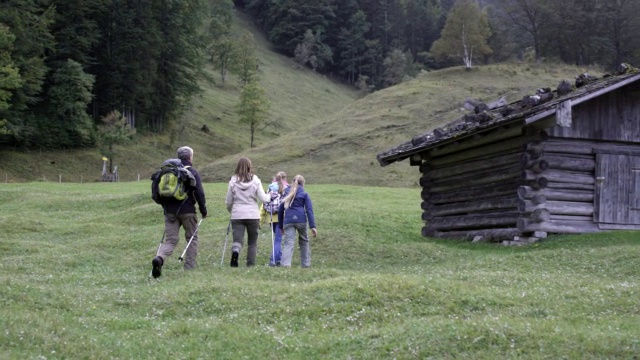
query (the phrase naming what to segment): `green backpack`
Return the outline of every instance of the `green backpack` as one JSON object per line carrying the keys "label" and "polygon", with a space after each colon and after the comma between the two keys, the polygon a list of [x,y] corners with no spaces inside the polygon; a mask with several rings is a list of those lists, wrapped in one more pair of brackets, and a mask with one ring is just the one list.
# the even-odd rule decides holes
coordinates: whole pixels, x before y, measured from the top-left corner
{"label": "green backpack", "polygon": [[182,163],[176,159],[168,159],[163,165],[159,171],[152,175],[152,198],[155,202],[160,204],[165,199],[171,198],[177,200],[182,201],[188,197],[187,189],[189,166],[182,166]]}

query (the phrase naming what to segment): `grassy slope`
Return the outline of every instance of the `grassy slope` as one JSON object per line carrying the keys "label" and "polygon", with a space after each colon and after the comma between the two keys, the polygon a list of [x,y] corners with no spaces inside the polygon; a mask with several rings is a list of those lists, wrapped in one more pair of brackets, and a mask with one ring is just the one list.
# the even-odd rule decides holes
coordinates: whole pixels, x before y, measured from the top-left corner
{"label": "grassy slope", "polygon": [[418,198],[418,189],[362,187],[338,185],[307,185],[315,204],[319,235],[312,240],[312,269],[300,269],[296,249],[292,269],[267,267],[271,238],[265,230],[259,237],[257,267],[228,268],[229,243],[223,267],[220,263],[228,217],[223,205],[224,184],[206,184],[211,218],[205,219],[200,230],[199,268],[191,272],[183,272],[177,259],[186,244],[182,240],[167,263],[159,281],[149,280],[150,262],[163,232],[161,209],[149,200],[147,186],[143,182],[111,184],[66,184],[42,183],[0,185],[0,341],[0,359],[139,359],[143,358],[226,359],[582,359],[631,359],[639,353],[637,304],[640,243],[633,232],[567,236],[526,247],[507,247],[421,238],[418,207],[407,206]]}
{"label": "grassy slope", "polygon": [[[381,169],[376,160],[377,153],[409,140],[413,137],[458,118],[466,112],[461,106],[467,97],[489,101],[504,95],[510,103],[521,99],[524,95],[533,93],[539,87],[556,87],[562,79],[572,79],[578,74],[587,70],[569,66],[557,66],[526,64],[498,64],[478,67],[469,72],[460,67],[431,72],[425,72],[416,78],[393,87],[376,92],[358,100],[353,104],[298,133],[284,136],[266,145],[243,152],[258,164],[259,173],[272,169],[282,169],[290,173],[300,173],[313,182],[375,185],[380,186],[409,186],[415,184],[419,176],[417,170],[406,163],[397,163]],[[216,176],[213,169],[223,167],[230,168],[237,155],[213,161],[206,169],[210,180],[222,180],[223,174]]]}
{"label": "grassy slope", "polygon": [[[256,148],[249,149],[249,127],[238,123],[234,110],[240,91],[237,80],[230,77],[223,87],[216,71],[210,68],[213,83],[203,82],[204,94],[195,100],[182,119],[180,127],[162,135],[140,136],[133,144],[121,147],[121,156],[117,161],[123,181],[135,180],[138,175],[146,179],[162,160],[173,156],[176,146],[188,144],[196,150],[195,165],[199,168],[206,181],[225,181],[232,172],[239,156],[250,156],[259,174],[264,180],[280,169],[292,174],[302,173],[312,183],[333,183],[387,186],[412,186],[418,178],[417,170],[406,163],[397,163],[381,169],[376,160],[377,153],[461,116],[463,100],[468,97],[489,100],[505,95],[509,101],[515,101],[539,87],[556,87],[561,79],[573,79],[577,74],[589,70],[570,66],[541,64],[502,64],[476,67],[473,71],[466,71],[461,67],[423,73],[417,78],[359,99],[354,90],[305,69],[298,69],[291,60],[272,51],[267,41],[241,13],[237,13],[234,25],[236,34],[248,28],[254,34],[260,65],[261,82],[271,103],[270,122],[276,122],[256,134]],[[64,181],[96,181],[102,168],[101,156],[96,149],[80,151],[28,152],[4,151],[0,159],[0,181],[57,180],[60,173]],[[200,130],[206,124],[213,132],[206,134]]]}

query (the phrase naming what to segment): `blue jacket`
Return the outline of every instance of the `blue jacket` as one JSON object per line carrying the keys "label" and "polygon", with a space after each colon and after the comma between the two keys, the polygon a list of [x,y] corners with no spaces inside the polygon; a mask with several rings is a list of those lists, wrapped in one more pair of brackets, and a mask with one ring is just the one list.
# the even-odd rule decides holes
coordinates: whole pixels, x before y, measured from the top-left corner
{"label": "blue jacket", "polygon": [[[284,225],[292,223],[305,223],[308,221],[310,228],[316,228],[313,210],[312,202],[308,194],[304,190],[302,186],[298,186],[296,194],[290,207],[286,211],[284,201],[280,204],[278,212],[278,223],[281,229],[282,229]],[[291,187],[288,187],[284,193],[285,198],[289,194]]]}

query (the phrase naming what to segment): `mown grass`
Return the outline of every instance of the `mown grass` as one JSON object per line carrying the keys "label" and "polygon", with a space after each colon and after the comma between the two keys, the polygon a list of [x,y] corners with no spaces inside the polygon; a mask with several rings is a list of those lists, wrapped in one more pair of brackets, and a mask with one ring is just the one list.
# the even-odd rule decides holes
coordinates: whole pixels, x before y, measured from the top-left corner
{"label": "mown grass", "polygon": [[181,242],[158,280],[149,279],[150,263],[162,235],[162,210],[149,199],[148,181],[112,184],[70,184],[40,183],[0,184],[0,358],[12,359],[113,358],[177,358],[360,359],[379,358],[416,359],[507,358],[530,359],[633,359],[640,351],[637,327],[640,316],[637,305],[640,244],[634,232],[554,237],[533,246],[513,247],[421,238],[419,189],[307,184],[314,202],[319,234],[312,242],[312,269],[297,268],[298,252],[294,252],[294,267],[288,269],[267,267],[271,238],[264,229],[259,240],[259,267],[228,268],[229,253],[220,267],[228,216],[223,208],[225,184],[205,184],[211,217],[202,221],[198,269],[185,273],[177,259],[186,242]]}

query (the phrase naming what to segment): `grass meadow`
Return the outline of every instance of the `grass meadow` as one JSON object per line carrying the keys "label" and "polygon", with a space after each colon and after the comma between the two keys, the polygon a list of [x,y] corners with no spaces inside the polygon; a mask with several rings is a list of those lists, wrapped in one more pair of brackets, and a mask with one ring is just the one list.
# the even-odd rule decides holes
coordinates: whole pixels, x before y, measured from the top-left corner
{"label": "grass meadow", "polygon": [[222,267],[220,263],[229,215],[223,206],[226,184],[205,183],[210,217],[203,221],[200,230],[199,268],[185,273],[177,259],[187,242],[182,241],[164,267],[161,279],[149,279],[150,264],[163,233],[162,209],[150,200],[148,181],[124,183],[45,183],[0,184],[0,359],[331,359],[635,359],[640,353],[639,261],[640,241],[636,232],[619,232],[574,236],[555,236],[532,246],[515,247],[421,238],[419,189],[308,184],[307,189],[314,202],[319,235],[311,240],[312,269],[300,269],[298,249],[294,253],[294,266],[290,269],[267,267],[271,238],[269,231],[262,229],[258,250],[258,266],[245,268],[246,248],[242,251],[239,268],[229,268],[230,242]]}

